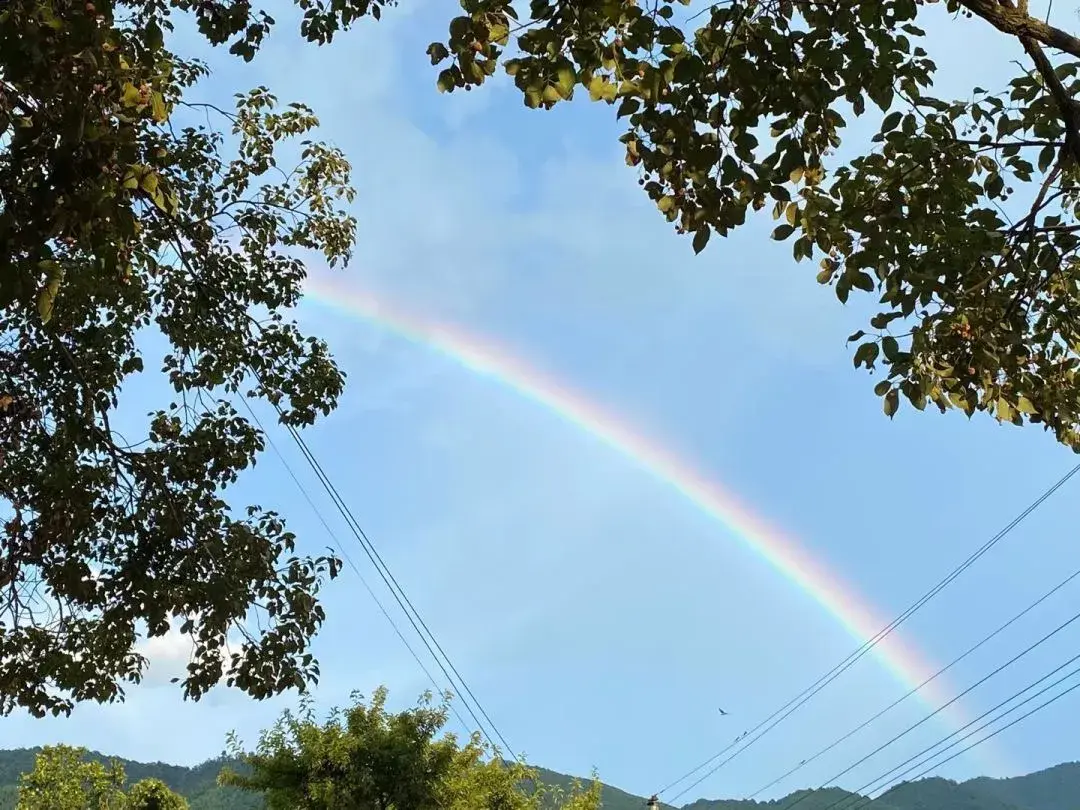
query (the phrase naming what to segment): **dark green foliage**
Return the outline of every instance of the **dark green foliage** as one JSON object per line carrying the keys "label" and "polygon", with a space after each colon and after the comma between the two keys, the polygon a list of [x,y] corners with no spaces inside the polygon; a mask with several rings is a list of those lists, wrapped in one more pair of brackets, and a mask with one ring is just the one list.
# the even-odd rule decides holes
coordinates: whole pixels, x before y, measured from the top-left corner
{"label": "dark green foliage", "polygon": [[22,774],[18,785],[17,810],[189,810],[188,802],[159,779],[145,779],[131,784],[119,762],[112,760],[107,763],[89,755],[87,749],[55,744],[41,749],[36,756],[33,770]]}
{"label": "dark green foliage", "polygon": [[[942,779],[929,779],[899,786],[868,806],[866,810],[1076,810],[1080,807],[1080,766],[1079,762],[1064,764],[1024,776],[1006,779],[979,778],[960,783]],[[234,789],[218,787],[216,779],[223,766],[243,770],[243,763],[225,758],[217,758],[192,768],[161,764],[119,760],[131,782],[157,778],[189,800],[191,810],[264,810],[259,798]],[[21,773],[32,768],[37,749],[0,750],[0,810],[15,810],[15,786]],[[733,800],[698,800],[684,806],[684,810],[783,810],[799,793],[781,799],[764,802]],[[603,810],[643,810],[646,799],[604,784],[601,795]],[[822,810],[847,792],[828,788],[799,803],[798,810]],[[571,789],[575,778],[545,769],[535,769],[542,784],[567,791]],[[106,761],[105,755],[91,754],[95,758]]]}
{"label": "dark green foliage", "polygon": [[1080,766],[1076,763],[1067,763],[1021,777],[1003,779],[979,778],[967,782],[963,785],[977,795],[998,797],[1001,801],[1026,810],[1063,810],[1063,806],[1068,803],[1064,797],[1073,797],[1071,804],[1072,810],[1080,809]]}
{"label": "dark green foliage", "polygon": [[[314,682],[320,671],[307,648],[325,616],[316,596],[341,563],[332,556],[300,557],[295,538],[272,509],[229,505],[224,493],[263,450],[264,438],[234,407],[242,394],[274,403],[283,422],[302,428],[334,409],[344,381],[323,342],[303,335],[289,315],[303,291],[306,251],[332,266],[347,263],[355,235],[349,165],[337,150],[309,140],[318,120],[304,105],[280,106],[265,87],[239,94],[232,110],[194,104],[189,94],[206,67],[169,49],[173,15],[192,13],[204,37],[249,60],[269,30],[271,20],[246,2],[170,0],[6,0],[0,4],[0,470],[0,715],[22,706],[36,715],[68,713],[76,702],[121,700],[125,683],[139,682],[147,662],[134,648],[140,635],[161,636],[175,623],[194,647],[182,688],[194,700],[222,680],[257,699]],[[325,42],[360,15],[379,9],[369,0],[305,5],[301,33],[310,42]],[[159,372],[157,400],[131,393],[131,381],[148,370]],[[277,155],[291,141],[299,155],[297,166],[278,166]],[[228,635],[239,642],[227,656]]]}
{"label": "dark green foliage", "polygon": [[309,701],[297,713],[285,712],[274,726],[264,731],[252,752],[247,750],[233,737],[230,748],[249,769],[247,776],[225,770],[218,781],[264,795],[268,810],[479,810],[599,810],[600,786],[595,779],[589,787],[574,781],[567,790],[544,784],[528,766],[499,758],[478,732],[464,742],[444,731],[449,712],[449,693],[437,704],[432,693],[425,693],[416,707],[392,714],[385,709],[387,690],[379,687],[368,701],[356,693],[348,707],[333,710],[323,723],[316,718]]}
{"label": "dark green foliage", "polygon": [[[188,800],[190,810],[262,810],[263,804],[260,798],[233,788],[226,788],[217,786],[217,777],[225,765],[243,770],[243,764],[219,757],[190,768],[159,763],[143,763],[119,759],[130,784],[150,779],[159,780]],[[0,810],[15,810],[17,798],[17,786],[20,775],[33,769],[35,759],[41,748],[0,751]],[[104,763],[113,759],[97,752],[91,752],[88,758]]]}
{"label": "dark green foliage", "polygon": [[[794,260],[815,260],[819,284],[831,285],[841,303],[860,293],[875,296],[877,313],[852,338],[854,364],[883,372],[874,389],[890,418],[905,399],[914,407],[986,412],[1004,424],[1041,423],[1063,443],[1080,452],[1080,65],[1080,39],[1030,13],[1026,1],[945,0],[954,20],[934,19],[957,42],[975,25],[999,39],[1002,55],[1018,44],[1026,54],[1006,87],[977,88],[959,100],[934,97],[937,65],[929,58],[921,25],[934,1],[817,2],[813,0],[725,0],[683,12],[676,1],[461,0],[462,14],[450,20],[447,37],[427,49],[441,92],[476,89],[501,67],[513,78],[526,107],[545,110],[584,94],[625,124],[624,152],[644,191],[678,233],[690,235],[695,253],[743,225],[757,212],[772,212],[775,240],[790,242]],[[849,118],[865,114],[880,122],[879,134],[847,161],[837,157]]]}

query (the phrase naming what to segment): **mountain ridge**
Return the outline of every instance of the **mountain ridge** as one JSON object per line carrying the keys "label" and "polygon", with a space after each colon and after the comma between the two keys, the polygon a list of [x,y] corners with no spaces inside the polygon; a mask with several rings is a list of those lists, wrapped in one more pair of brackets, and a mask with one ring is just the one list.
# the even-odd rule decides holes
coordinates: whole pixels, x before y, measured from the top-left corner
{"label": "mountain ridge", "polygon": [[[1067,762],[1017,777],[977,777],[962,782],[936,777],[898,784],[873,801],[837,787],[795,791],[782,798],[763,801],[740,799],[698,799],[681,806],[677,810],[783,810],[798,803],[799,810],[1080,810],[1080,762]],[[215,779],[223,766],[237,764],[222,754],[195,766],[183,766],[160,762],[138,762],[91,751],[90,755],[96,759],[120,761],[131,783],[146,778],[158,778],[189,800],[191,810],[263,810],[262,798],[235,789],[218,787]],[[20,773],[31,771],[38,748],[0,749],[0,810],[14,810]],[[647,799],[603,782],[602,799],[604,810],[643,810]],[[586,779],[536,767],[540,781],[553,786],[568,786],[576,779]]]}

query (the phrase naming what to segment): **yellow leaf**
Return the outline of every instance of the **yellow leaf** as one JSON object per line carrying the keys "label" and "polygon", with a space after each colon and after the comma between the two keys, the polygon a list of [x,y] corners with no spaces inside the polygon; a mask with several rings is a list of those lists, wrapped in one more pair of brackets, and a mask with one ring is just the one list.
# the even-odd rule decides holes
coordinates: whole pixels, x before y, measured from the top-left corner
{"label": "yellow leaf", "polygon": [[127,107],[138,107],[142,101],[142,96],[138,88],[132,82],[125,82],[122,91],[122,103]]}
{"label": "yellow leaf", "polygon": [[54,263],[50,266],[46,283],[39,294],[36,307],[44,325],[51,320],[54,305],[64,273],[63,269]]}
{"label": "yellow leaf", "polygon": [[165,213],[172,213],[169,208],[168,201],[160,188],[155,186],[155,190],[150,195],[152,202],[161,210]]}
{"label": "yellow leaf", "polygon": [[799,212],[798,203],[793,202],[788,205],[786,212],[786,218],[788,223],[793,227],[797,224]]}
{"label": "yellow leaf", "polygon": [[604,95],[604,87],[607,83],[603,76],[597,75],[592,77],[588,85],[588,89],[590,94],[590,98],[594,101],[600,100]]}
{"label": "yellow leaf", "polygon": [[155,91],[151,96],[151,106],[152,116],[155,121],[161,123],[168,119],[168,109],[162,94]]}

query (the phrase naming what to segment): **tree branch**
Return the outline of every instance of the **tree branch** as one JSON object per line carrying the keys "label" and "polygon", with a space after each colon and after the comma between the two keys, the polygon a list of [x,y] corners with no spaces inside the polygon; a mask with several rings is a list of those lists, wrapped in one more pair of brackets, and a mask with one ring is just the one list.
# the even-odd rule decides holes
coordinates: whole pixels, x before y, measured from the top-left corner
{"label": "tree branch", "polygon": [[1080,58],[1080,39],[1066,32],[1029,15],[1026,11],[1012,6],[999,4],[996,0],[959,0],[963,6],[1001,31],[1024,39],[1028,39],[1046,46],[1055,48]]}

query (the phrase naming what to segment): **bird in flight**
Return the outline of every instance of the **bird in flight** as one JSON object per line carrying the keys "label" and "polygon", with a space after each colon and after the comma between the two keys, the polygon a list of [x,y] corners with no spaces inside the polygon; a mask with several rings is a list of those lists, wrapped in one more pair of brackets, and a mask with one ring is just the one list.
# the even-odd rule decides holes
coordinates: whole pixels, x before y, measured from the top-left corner
{"label": "bird in flight", "polygon": [[721,708],[720,707],[719,711],[722,716],[725,716],[729,714],[729,713]]}

